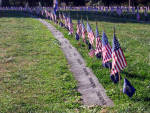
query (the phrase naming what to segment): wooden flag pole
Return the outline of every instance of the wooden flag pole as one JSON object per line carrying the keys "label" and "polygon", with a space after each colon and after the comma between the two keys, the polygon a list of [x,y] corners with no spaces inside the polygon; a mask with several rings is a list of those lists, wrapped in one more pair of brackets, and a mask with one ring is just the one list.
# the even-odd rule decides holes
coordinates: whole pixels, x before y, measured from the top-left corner
{"label": "wooden flag pole", "polygon": [[119,75],[119,80],[120,92],[120,97],[121,95],[121,79],[120,72],[118,73]]}

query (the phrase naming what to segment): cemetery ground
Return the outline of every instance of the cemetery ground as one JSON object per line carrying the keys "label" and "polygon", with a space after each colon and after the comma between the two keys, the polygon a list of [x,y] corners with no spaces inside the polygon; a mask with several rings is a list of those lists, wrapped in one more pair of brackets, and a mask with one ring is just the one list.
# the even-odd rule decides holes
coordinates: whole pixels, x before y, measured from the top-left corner
{"label": "cemetery ground", "polygon": [[[107,34],[110,43],[111,45],[113,34],[113,29],[114,23],[116,26],[116,35],[120,43],[125,55],[127,62],[128,66],[121,74],[122,78],[126,77],[136,89],[136,92],[132,98],[127,97],[122,92],[120,96],[120,85],[111,83],[113,82],[110,79],[110,74],[109,70],[102,67],[102,61],[95,58],[90,58],[88,55],[88,50],[85,44],[80,40],[80,47],[73,36],[68,36],[68,31],[63,28],[61,28],[48,20],[47,21],[54,25],[58,29],[63,33],[65,37],[69,40],[74,47],[76,47],[86,61],[88,67],[90,67],[101,83],[106,90],[107,95],[112,99],[114,103],[114,107],[97,107],[97,106],[88,108],[81,104],[80,95],[76,90],[77,83],[74,79],[73,74],[69,70],[69,66],[60,48],[59,42],[55,39],[45,26],[40,23],[39,21],[32,18],[27,17],[20,13],[13,12],[1,12],[2,16],[0,20],[0,63],[0,112],[60,112],[60,113],[65,112],[89,112],[89,113],[102,111],[107,112],[112,112],[121,113],[126,112],[135,113],[139,113],[143,112],[148,113],[150,112],[150,69],[150,31],[149,33],[150,26],[149,24],[132,22],[127,22],[129,21],[119,19],[119,20],[108,18],[106,19],[102,17],[98,19],[99,30],[100,34],[102,30],[102,25],[104,25],[106,34]],[[88,14],[89,18],[89,21],[92,26],[93,30],[95,30],[95,14]],[[75,13],[73,17],[74,19],[73,23],[76,23]],[[121,89],[123,84],[123,78],[121,81]],[[85,20],[86,16],[82,13]]]}
{"label": "cemetery ground", "polygon": [[0,113],[26,113],[28,112],[33,113],[37,112],[38,113],[50,112],[54,113],[71,112],[87,112],[96,111],[101,109],[100,107],[96,107],[89,109],[81,105],[80,94],[76,90],[76,82],[73,77],[72,73],[69,71],[69,67],[66,59],[60,48],[59,42],[55,39],[45,26],[43,25],[37,20],[23,16],[24,15],[20,13],[16,14],[12,12],[5,14],[5,11],[2,15],[7,17],[0,17],[0,79]]}
{"label": "cemetery ground", "polygon": [[[125,55],[127,62],[127,68],[121,72],[121,74],[122,78],[126,77],[136,89],[136,92],[132,98],[130,98],[126,95],[122,93],[123,85],[123,79],[122,79],[120,84],[114,84],[110,79],[110,72],[109,70],[102,67],[102,61],[100,58],[100,60],[95,57],[94,58],[90,58],[88,54],[89,52],[86,45],[83,42],[81,38],[80,41],[80,47],[77,40],[75,40],[75,35],[71,36],[68,36],[68,32],[66,29],[62,28],[59,26],[48,20],[47,21],[54,25],[57,29],[63,33],[65,37],[69,40],[74,47],[76,47],[85,60],[87,64],[87,66],[91,68],[99,80],[99,81],[103,86],[106,90],[107,95],[112,99],[115,105],[111,108],[108,108],[110,112],[116,112],[123,113],[121,112],[139,113],[143,112],[148,113],[150,112],[150,78],[150,34],[149,30],[150,28],[150,24],[148,23],[141,23],[131,20],[120,18],[116,18],[106,17],[99,15],[95,12],[83,12],[72,11],[68,12],[63,13],[70,14],[74,24],[74,31],[75,33],[77,20],[82,18],[84,21],[85,27],[87,18],[88,17],[89,22],[94,32],[95,32],[96,24],[96,20],[98,23],[99,31],[100,35],[102,35],[102,31],[105,30],[105,32],[108,37],[109,42],[112,46],[113,33],[114,29],[113,31],[114,26],[116,26],[116,36],[118,39],[120,43],[122,49]],[[121,92],[120,94],[120,90],[121,88]]]}

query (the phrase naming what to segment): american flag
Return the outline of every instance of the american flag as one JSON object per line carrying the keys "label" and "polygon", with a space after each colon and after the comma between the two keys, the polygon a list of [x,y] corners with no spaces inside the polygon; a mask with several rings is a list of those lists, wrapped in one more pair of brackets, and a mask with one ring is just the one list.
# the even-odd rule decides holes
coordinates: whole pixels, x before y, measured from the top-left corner
{"label": "american flag", "polygon": [[108,43],[108,39],[104,31],[103,30],[102,41],[102,53],[103,59],[103,63],[105,63],[111,60],[112,56],[112,52],[110,44]]}
{"label": "american flag", "polygon": [[69,34],[73,34],[73,25],[72,20],[69,16],[68,18],[68,24],[69,30]]}
{"label": "american flag", "polygon": [[82,35],[83,41],[85,41],[85,37],[86,31],[85,26],[83,21],[82,19],[81,27],[82,25],[82,29],[81,32],[82,30]]}
{"label": "american flag", "polygon": [[102,44],[99,34],[97,24],[96,26],[96,36],[95,34],[96,38],[96,47],[95,54],[97,54],[101,52],[102,50]]}
{"label": "american flag", "polygon": [[91,49],[89,53],[89,55],[91,58],[94,57],[95,53],[95,50],[93,49]]}
{"label": "american flag", "polygon": [[127,66],[127,63],[122,50],[118,41],[116,37],[115,38],[115,33],[114,36],[113,40],[112,55],[112,66],[111,73],[114,74],[121,71],[122,70]]}
{"label": "american flag", "polygon": [[87,20],[87,31],[90,44],[93,45],[94,43],[94,37],[95,37],[90,25],[89,24]]}

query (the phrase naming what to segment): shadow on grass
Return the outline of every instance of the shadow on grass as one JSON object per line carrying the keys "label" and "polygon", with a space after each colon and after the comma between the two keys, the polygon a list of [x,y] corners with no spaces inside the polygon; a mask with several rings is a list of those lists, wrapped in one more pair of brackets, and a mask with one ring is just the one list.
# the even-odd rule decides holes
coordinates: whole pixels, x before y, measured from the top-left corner
{"label": "shadow on grass", "polygon": [[137,79],[142,80],[148,79],[149,81],[150,77],[150,76],[142,75],[137,74],[133,73],[125,72],[123,71],[122,73],[126,75],[127,78],[133,78]]}
{"label": "shadow on grass", "polygon": [[[26,12],[13,11],[0,11],[0,18],[4,17],[9,18],[9,17],[12,18],[10,17],[23,18],[29,18],[30,17],[29,14],[25,13]],[[6,21],[5,20],[5,22],[6,22]]]}

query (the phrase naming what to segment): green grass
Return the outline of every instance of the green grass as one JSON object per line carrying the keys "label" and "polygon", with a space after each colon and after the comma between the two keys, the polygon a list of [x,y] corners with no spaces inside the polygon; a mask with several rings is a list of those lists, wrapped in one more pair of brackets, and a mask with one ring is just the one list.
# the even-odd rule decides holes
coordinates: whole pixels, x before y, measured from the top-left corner
{"label": "green grass", "polygon": [[76,91],[77,87],[77,82],[75,81],[73,76],[69,69],[66,59],[60,48],[59,42],[55,39],[45,26],[40,23],[40,22],[36,20],[23,15],[22,13],[11,12],[7,11],[8,12],[1,12],[0,25],[0,113],[29,113],[27,112],[34,113],[46,113],[44,112],[54,113],[89,112],[95,112],[100,111],[100,107],[89,108],[81,104],[80,94]]}
{"label": "green grass", "polygon": [[[95,13],[84,13],[70,12],[72,19],[73,17],[74,28],[76,27],[76,23],[77,15],[81,18],[81,14],[84,19],[88,16],[90,24],[95,32],[95,20],[98,20],[99,31],[101,35],[103,30],[102,26],[104,25],[106,34],[107,34],[110,44],[112,44],[113,32],[113,28],[115,24],[116,28],[116,35],[119,40],[120,43],[126,58],[128,66],[121,73],[122,78],[126,77],[132,84],[136,89],[136,92],[132,98],[130,98],[126,95],[122,93],[120,94],[120,89],[118,85],[113,84],[111,80],[110,79],[110,75],[109,70],[102,67],[102,61],[95,58],[90,58],[88,54],[89,50],[88,52],[86,45],[81,41],[81,46],[80,46],[76,43],[79,43],[75,40],[74,36],[68,36],[68,31],[56,25],[48,20],[47,21],[54,25],[57,29],[61,31],[64,35],[71,43],[74,47],[76,47],[86,61],[88,67],[90,67],[93,71],[106,90],[107,95],[113,100],[115,105],[111,108],[107,108],[109,112],[124,113],[144,113],[142,112],[149,113],[150,111],[150,58],[150,35],[149,28],[150,30],[150,25],[145,23],[138,23],[123,19],[106,18],[102,16],[98,16],[97,17]],[[123,78],[121,81],[121,88],[123,85]],[[84,20],[85,24],[87,23]]]}

